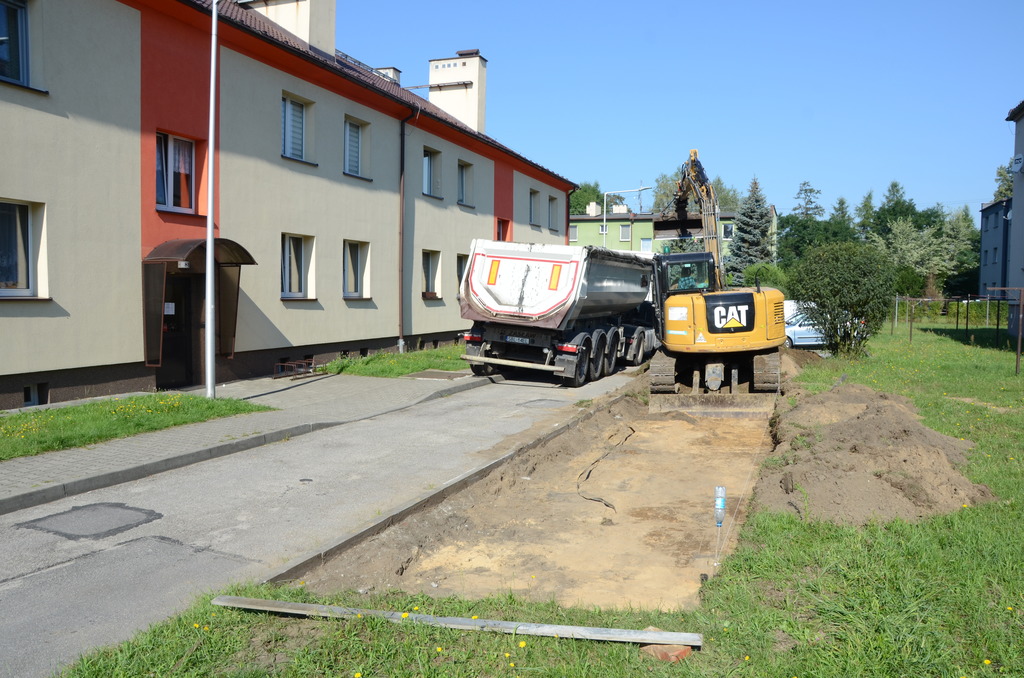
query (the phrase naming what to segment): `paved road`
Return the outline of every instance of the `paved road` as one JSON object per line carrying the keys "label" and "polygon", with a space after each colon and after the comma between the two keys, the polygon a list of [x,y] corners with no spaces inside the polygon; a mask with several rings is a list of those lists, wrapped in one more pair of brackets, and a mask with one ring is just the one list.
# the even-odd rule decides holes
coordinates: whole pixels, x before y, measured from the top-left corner
{"label": "paved road", "polygon": [[[626,385],[631,377],[621,373],[578,389],[564,389],[545,379],[497,382],[468,378],[478,389],[445,388],[450,395],[409,406],[398,398],[398,409],[135,480],[0,515],[0,677],[48,676],[92,648],[118,642],[188,606],[197,595],[237,581],[264,580],[426,498],[513,451],[508,439],[527,430],[553,429],[577,414],[576,401],[598,397]],[[290,410],[323,411],[337,416],[345,407],[329,384],[293,391]],[[260,397],[278,399],[278,406],[289,406],[287,392],[274,389]],[[346,399],[358,398],[360,390],[349,386]],[[217,394],[231,395],[230,385]],[[320,395],[303,398],[316,389]]]}

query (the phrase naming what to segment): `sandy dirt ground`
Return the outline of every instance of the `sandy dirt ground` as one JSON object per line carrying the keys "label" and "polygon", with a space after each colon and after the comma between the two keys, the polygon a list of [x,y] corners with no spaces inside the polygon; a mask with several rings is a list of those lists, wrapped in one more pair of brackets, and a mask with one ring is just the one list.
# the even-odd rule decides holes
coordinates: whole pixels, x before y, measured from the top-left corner
{"label": "sandy dirt ground", "polygon": [[[696,607],[702,575],[713,576],[718,561],[733,549],[750,502],[769,509],[852,524],[896,517],[910,520],[990,499],[989,489],[971,483],[956,469],[970,443],[942,436],[922,426],[909,402],[859,386],[839,384],[827,393],[809,396],[791,387],[779,402],[774,433],[767,419],[700,418],[680,413],[651,415],[636,392],[645,388],[642,376],[627,389],[593,406],[594,416],[553,440],[523,453],[464,490],[300,574],[306,586],[317,592],[398,590],[475,598],[510,592],[533,599],[588,606],[681,609]],[[727,487],[727,519],[720,529],[713,519],[714,487]],[[784,374],[793,375],[815,355],[793,350],[782,357]]]}

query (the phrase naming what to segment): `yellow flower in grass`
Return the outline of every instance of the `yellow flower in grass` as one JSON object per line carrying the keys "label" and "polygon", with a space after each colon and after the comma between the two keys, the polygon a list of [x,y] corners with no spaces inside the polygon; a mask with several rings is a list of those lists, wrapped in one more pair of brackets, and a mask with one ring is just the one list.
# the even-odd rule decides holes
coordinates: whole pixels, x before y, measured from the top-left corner
{"label": "yellow flower in grass", "polygon": [[520,641],[517,645],[521,648],[525,648],[527,643],[525,641]]}
{"label": "yellow flower in grass", "polygon": [[409,617],[409,613],[408,612],[403,612],[400,616],[404,619]]}

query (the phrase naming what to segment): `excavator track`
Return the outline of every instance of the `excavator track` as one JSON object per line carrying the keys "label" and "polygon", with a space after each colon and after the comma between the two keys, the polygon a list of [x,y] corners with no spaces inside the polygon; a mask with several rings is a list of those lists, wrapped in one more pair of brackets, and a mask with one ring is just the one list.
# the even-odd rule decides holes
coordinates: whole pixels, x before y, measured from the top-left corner
{"label": "excavator track", "polygon": [[677,386],[675,374],[676,361],[674,357],[667,355],[664,351],[659,349],[651,358],[648,373],[650,381],[650,390],[652,394],[677,394]]}

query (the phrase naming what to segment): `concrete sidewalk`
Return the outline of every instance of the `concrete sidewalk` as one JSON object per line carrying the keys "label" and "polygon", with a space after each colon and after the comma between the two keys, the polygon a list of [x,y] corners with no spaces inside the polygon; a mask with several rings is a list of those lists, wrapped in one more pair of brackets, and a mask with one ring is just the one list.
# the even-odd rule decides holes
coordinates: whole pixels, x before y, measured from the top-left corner
{"label": "concrete sidewalk", "polygon": [[[327,428],[406,408],[421,402],[493,383],[491,378],[474,377],[467,371],[450,373],[432,371],[395,379],[337,375],[310,377],[294,380],[265,378],[233,382],[216,387],[216,397],[243,399],[276,408],[276,411],[247,414],[182,426],[92,445],[0,462],[0,515],[74,495],[149,476],[153,474]],[[206,391],[192,391],[201,396]]]}

